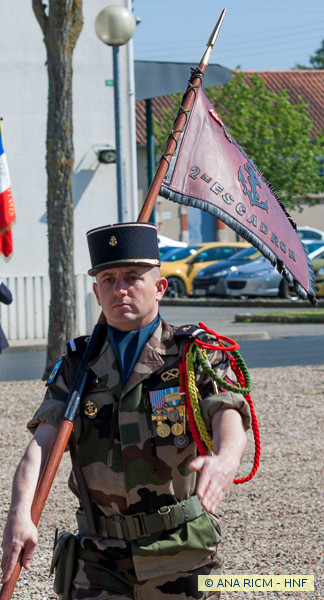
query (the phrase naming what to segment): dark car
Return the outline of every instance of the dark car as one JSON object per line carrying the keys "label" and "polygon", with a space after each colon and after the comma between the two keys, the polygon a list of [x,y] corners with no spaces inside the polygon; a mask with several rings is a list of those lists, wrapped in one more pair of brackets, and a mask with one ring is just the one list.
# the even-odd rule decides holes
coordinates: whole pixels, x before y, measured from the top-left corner
{"label": "dark car", "polygon": [[238,252],[230,258],[208,266],[200,270],[193,281],[193,296],[205,296],[226,295],[226,289],[223,280],[218,278],[218,275],[225,271],[227,272],[232,267],[248,264],[262,255],[253,245]]}

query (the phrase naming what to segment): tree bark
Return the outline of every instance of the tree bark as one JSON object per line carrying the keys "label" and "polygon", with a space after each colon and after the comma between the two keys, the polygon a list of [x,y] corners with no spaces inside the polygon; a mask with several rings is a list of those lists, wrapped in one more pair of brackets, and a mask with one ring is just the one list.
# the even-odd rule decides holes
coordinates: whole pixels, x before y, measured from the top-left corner
{"label": "tree bark", "polygon": [[46,143],[47,151],[46,163],[47,175],[47,207],[50,291],[50,306],[48,340],[46,364],[43,378],[47,378],[52,367],[65,350],[65,344],[75,335],[75,301],[74,268],[73,202],[72,181],[74,160],[72,102],[72,58],[74,49],[82,27],[82,0],[49,0],[48,7],[39,0],[33,0],[33,10],[42,30],[47,53],[48,92],[47,139]]}

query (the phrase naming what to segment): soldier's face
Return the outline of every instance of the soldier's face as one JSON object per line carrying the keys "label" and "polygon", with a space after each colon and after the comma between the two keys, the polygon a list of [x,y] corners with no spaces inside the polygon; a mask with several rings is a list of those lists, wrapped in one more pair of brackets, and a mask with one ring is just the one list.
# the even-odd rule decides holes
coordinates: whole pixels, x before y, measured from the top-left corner
{"label": "soldier's face", "polygon": [[158,310],[158,303],[163,296],[167,286],[167,282],[165,278],[161,277],[158,268],[151,268],[143,266],[128,266],[106,269],[98,273],[93,287],[98,303],[101,307],[109,325],[123,331],[129,331],[143,328],[151,322],[157,314]]}

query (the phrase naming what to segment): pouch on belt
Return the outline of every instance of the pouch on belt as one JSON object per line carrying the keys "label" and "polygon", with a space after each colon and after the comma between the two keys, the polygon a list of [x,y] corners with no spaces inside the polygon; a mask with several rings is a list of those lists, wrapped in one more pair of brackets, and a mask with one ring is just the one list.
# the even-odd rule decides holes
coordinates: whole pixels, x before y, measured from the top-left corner
{"label": "pouch on belt", "polygon": [[57,531],[54,544],[54,548],[52,560],[50,568],[50,575],[55,571],[54,586],[53,584],[54,590],[59,596],[61,600],[70,600],[71,590],[76,570],[77,537],[73,534],[67,531],[62,531],[57,536]]}

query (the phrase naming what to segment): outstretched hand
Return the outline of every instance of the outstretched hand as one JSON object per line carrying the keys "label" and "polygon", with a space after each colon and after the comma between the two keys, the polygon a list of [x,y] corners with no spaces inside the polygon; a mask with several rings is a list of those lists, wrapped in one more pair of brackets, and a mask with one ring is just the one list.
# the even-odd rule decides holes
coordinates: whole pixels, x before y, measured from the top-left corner
{"label": "outstretched hand", "polygon": [[200,456],[193,460],[189,466],[191,470],[199,472],[200,475],[196,493],[201,500],[202,505],[205,510],[213,514],[216,512],[225,496],[229,490],[233,482],[237,467],[237,463],[231,465],[229,461],[223,461],[216,455],[211,456]]}
{"label": "outstretched hand", "polygon": [[213,442],[215,454],[206,456],[199,456],[192,461],[189,466],[191,470],[199,472],[200,474],[196,493],[201,500],[202,505],[205,510],[211,513],[215,513],[233,483],[236,473],[246,448],[247,440],[242,424],[241,416],[237,411],[231,408],[224,408],[215,413],[212,420]]}

